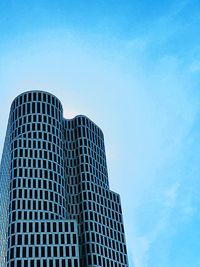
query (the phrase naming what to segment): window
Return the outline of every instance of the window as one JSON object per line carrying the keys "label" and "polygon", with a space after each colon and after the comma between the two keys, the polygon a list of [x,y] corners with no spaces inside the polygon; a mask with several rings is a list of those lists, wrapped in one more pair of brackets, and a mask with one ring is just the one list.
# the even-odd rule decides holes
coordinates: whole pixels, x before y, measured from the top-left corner
{"label": "window", "polygon": [[33,101],[32,106],[32,112],[35,113],[35,103]]}
{"label": "window", "polygon": [[18,245],[21,245],[22,243],[22,235],[18,235],[17,242]]}
{"label": "window", "polygon": [[22,257],[26,257],[26,247],[23,247],[22,253]]}
{"label": "window", "polygon": [[47,247],[47,253],[48,257],[51,257],[51,247]]}
{"label": "window", "polygon": [[69,248],[70,247],[66,246],[66,255],[68,258],[69,254]]}
{"label": "window", "polygon": [[38,101],[41,101],[41,93],[38,93]]}
{"label": "window", "polygon": [[77,255],[75,253],[75,246],[72,246],[72,256],[73,256]]}
{"label": "window", "polygon": [[52,256],[57,257],[57,247],[54,246],[53,251],[54,251],[54,255]]}
{"label": "window", "polygon": [[20,256],[20,248],[18,246],[16,249],[16,257],[19,258]]}

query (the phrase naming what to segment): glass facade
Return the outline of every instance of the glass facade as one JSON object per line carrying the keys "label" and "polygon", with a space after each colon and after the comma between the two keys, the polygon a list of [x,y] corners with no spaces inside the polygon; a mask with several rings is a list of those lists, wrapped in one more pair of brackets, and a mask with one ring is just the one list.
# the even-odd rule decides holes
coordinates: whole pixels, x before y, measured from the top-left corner
{"label": "glass facade", "polygon": [[1,200],[0,210],[1,214],[0,229],[0,267],[70,266],[74,267],[97,266],[119,267],[128,266],[124,231],[120,199],[119,195],[109,190],[108,178],[103,134],[99,127],[85,116],[78,116],[71,120],[64,119],[62,106],[59,100],[51,94],[41,91],[30,91],[20,95],[12,102],[1,164],[0,191]]}
{"label": "glass facade", "polygon": [[11,118],[9,117],[8,125],[7,128],[5,141],[3,151],[0,169],[0,267],[6,267],[7,243],[8,222],[8,219],[9,196],[10,174],[10,165],[11,159],[10,146],[11,142],[10,131],[10,126]]}

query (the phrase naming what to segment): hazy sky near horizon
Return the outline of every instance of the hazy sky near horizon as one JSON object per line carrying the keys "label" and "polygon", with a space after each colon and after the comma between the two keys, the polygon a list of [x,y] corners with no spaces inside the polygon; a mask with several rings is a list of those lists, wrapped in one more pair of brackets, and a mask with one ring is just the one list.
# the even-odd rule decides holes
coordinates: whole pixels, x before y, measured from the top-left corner
{"label": "hazy sky near horizon", "polygon": [[11,102],[19,94],[27,90],[40,89],[51,92],[62,101],[66,118],[71,118],[78,114],[85,114],[101,127],[104,133],[111,189],[120,193],[122,202],[130,267],[200,267],[200,156],[200,6],[200,2],[196,0],[169,1],[131,0],[73,0],[46,1],[0,0],[0,138],[0,149],[2,150]]}

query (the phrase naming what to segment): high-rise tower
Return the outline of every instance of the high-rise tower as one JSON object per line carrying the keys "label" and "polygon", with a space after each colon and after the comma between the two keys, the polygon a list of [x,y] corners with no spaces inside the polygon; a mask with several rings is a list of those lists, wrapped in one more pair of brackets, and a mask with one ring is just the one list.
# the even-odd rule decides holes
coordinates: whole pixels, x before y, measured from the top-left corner
{"label": "high-rise tower", "polygon": [[15,98],[11,106],[0,171],[0,267],[55,267],[84,267],[88,266],[123,267],[128,266],[121,207],[119,195],[109,190],[103,134],[99,127],[86,117],[81,115],[71,120],[64,119],[62,105],[56,97],[49,93],[41,91],[28,91]]}

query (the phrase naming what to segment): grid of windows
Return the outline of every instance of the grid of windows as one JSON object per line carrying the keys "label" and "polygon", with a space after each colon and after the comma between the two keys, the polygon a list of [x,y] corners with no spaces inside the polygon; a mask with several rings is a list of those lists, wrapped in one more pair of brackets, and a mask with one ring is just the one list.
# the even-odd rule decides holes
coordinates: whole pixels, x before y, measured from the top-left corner
{"label": "grid of windows", "polygon": [[57,99],[51,95],[39,92],[29,92],[20,96],[14,100],[11,108],[12,112],[12,122],[11,126],[12,130],[11,155],[11,170],[10,193],[10,200],[9,213],[10,221],[16,221],[23,218],[30,219],[57,219],[66,217],[65,200],[65,187],[63,150],[62,121],[62,108]]}
{"label": "grid of windows", "polygon": [[7,256],[10,267],[21,266],[21,267],[44,266],[46,263],[46,266],[68,266],[79,267],[79,249],[78,244],[77,225],[76,221],[71,220],[41,221],[36,221],[22,220],[18,222],[12,222],[9,227],[9,232],[8,247],[10,248]]}
{"label": "grid of windows", "polygon": [[0,193],[3,200],[0,206],[0,211],[3,215],[0,220],[0,267],[17,267],[60,266],[83,267],[88,266],[123,267],[128,266],[121,206],[119,195],[109,190],[109,185],[103,134],[100,128],[85,116],[78,116],[71,120],[63,119],[63,109],[59,100],[54,96],[46,92],[38,91],[31,91],[19,95],[12,103],[1,165]]}
{"label": "grid of windows", "polygon": [[84,116],[78,116],[72,120],[65,120],[66,130],[66,156],[67,164],[66,171],[67,175],[68,205],[68,210],[71,218],[77,219],[79,223],[80,262],[81,266],[100,266],[117,267],[128,266],[124,232],[120,199],[119,195],[109,190],[108,176],[107,171],[105,151],[103,133],[94,123]]}
{"label": "grid of windows", "polygon": [[18,266],[26,267],[39,266],[79,266],[77,234],[78,229],[73,220],[67,221],[68,216],[66,210],[66,189],[65,168],[62,107],[59,101],[53,96],[49,94],[40,92],[28,92],[21,95],[15,99],[11,107],[11,129],[10,133],[11,139],[10,152],[10,187],[9,193],[10,197],[8,214],[9,218],[8,240],[7,267]]}
{"label": "grid of windows", "polygon": [[0,169],[0,200],[1,198],[0,205],[0,215],[1,213],[0,220],[0,267],[4,267],[6,265],[7,245],[7,237],[8,217],[9,196],[10,169],[10,131],[11,115],[9,118],[7,130],[5,140],[2,157]]}

